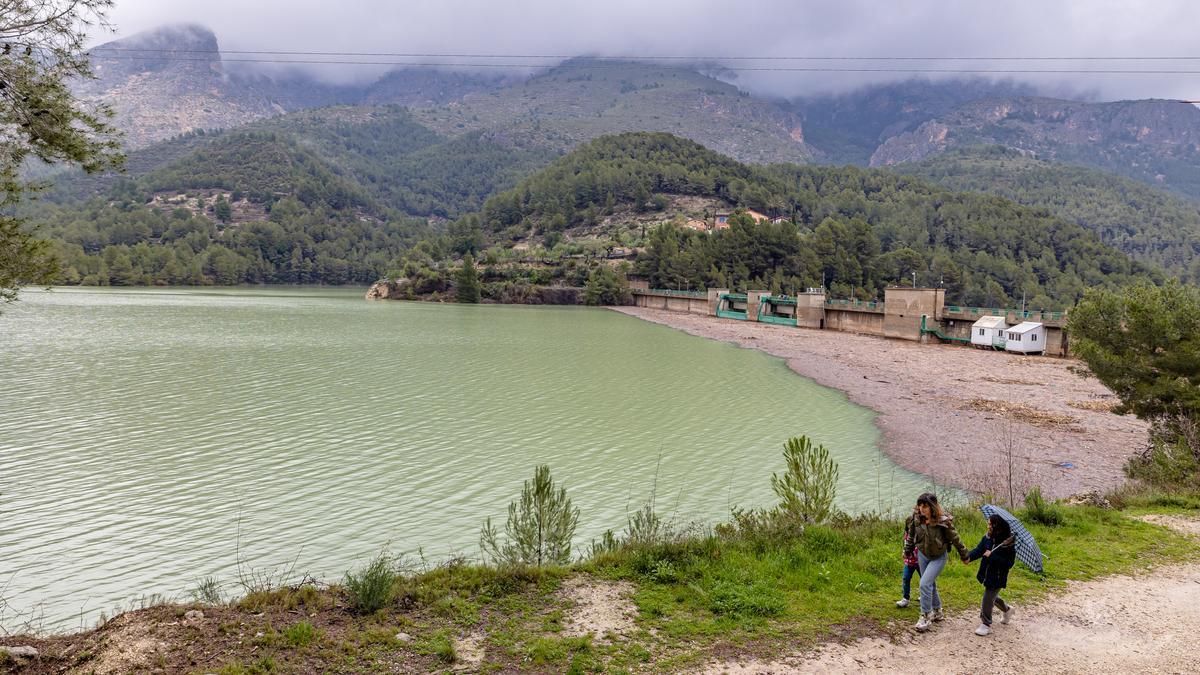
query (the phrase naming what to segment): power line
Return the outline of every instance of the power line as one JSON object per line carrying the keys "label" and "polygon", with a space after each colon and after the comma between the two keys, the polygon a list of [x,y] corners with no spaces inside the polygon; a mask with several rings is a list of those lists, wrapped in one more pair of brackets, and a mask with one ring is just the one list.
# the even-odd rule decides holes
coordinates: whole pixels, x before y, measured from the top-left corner
{"label": "power line", "polygon": [[[727,66],[723,70],[742,72],[780,72],[813,73],[837,72],[846,73],[929,73],[952,74],[1075,74],[1182,75],[1200,75],[1200,70],[1165,69],[1070,69],[1054,68],[1038,69],[1004,68],[996,69],[974,68],[864,68],[765,66]],[[548,68],[551,64],[539,63],[418,62],[406,61],[365,61],[359,60],[223,58],[223,62],[290,64],[309,65],[356,65],[424,67],[485,68]],[[144,61],[201,62],[209,63],[213,59],[139,56],[121,56],[98,57],[110,60]],[[592,64],[593,68],[621,68],[623,64]]]}
{"label": "power line", "polygon": [[610,56],[570,54],[525,54],[418,52],[348,52],[326,51],[252,50],[199,50],[159,48],[107,47],[95,47],[88,52],[136,52],[194,54],[221,54],[303,56],[389,57],[404,58],[476,58],[499,59],[568,59],[591,60],[689,60],[693,61],[714,60],[758,61],[1200,61],[1200,56],[1184,55],[1174,56],[1154,55],[1132,56],[859,56],[800,55],[780,56],[712,55],[646,55]]}

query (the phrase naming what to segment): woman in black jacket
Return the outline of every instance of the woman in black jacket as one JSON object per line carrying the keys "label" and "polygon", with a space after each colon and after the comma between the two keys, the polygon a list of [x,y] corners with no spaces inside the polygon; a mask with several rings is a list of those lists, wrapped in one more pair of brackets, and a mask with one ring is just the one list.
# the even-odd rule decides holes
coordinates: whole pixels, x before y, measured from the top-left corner
{"label": "woman in black jacket", "polygon": [[1006,587],[1008,574],[1015,562],[1015,548],[1010,526],[1003,518],[995,514],[989,517],[987,533],[970,553],[964,563],[982,560],[976,578],[985,588],[981,608],[981,624],[975,631],[976,635],[987,636],[991,631],[993,607],[1000,609],[1002,613],[1001,624],[1008,624],[1013,614],[1013,607],[999,597],[1000,590]]}

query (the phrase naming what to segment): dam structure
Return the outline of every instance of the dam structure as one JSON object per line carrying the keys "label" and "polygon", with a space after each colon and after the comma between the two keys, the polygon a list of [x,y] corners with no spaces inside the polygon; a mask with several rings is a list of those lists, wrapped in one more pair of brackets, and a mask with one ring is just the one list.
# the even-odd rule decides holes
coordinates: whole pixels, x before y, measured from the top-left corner
{"label": "dam structure", "polygon": [[715,318],[774,324],[802,328],[841,331],[929,343],[946,343],[970,346],[972,326],[985,316],[1002,317],[1009,324],[1038,323],[1044,328],[1045,336],[1041,354],[1066,357],[1068,349],[1065,312],[1038,311],[946,305],[944,288],[886,287],[883,302],[827,298],[823,289],[813,289],[792,296],[772,294],[764,290],[750,290],[743,293],[725,289],[710,289],[703,291],[652,289],[646,282],[630,281],[635,306],[711,316]]}

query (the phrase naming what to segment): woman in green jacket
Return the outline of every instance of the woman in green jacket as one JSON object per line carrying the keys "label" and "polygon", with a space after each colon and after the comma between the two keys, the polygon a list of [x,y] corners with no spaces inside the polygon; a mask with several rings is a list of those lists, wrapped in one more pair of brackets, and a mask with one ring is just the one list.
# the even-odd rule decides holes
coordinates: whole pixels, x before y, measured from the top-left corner
{"label": "woman in green jacket", "polygon": [[932,622],[942,620],[943,614],[941,599],[936,586],[937,577],[945,567],[951,546],[957,551],[959,558],[966,562],[968,554],[953,524],[953,517],[942,510],[935,494],[925,493],[917,498],[917,510],[919,515],[911,520],[908,526],[908,536],[905,546],[905,556],[911,555],[916,548],[920,572],[920,583],[919,587],[921,616],[916,625],[917,630],[923,632],[929,629]]}

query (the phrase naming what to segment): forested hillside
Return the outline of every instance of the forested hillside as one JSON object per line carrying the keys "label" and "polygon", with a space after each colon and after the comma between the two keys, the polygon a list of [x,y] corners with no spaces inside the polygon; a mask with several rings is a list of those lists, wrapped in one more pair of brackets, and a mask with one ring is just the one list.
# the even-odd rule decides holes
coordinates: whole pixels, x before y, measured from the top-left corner
{"label": "forested hillside", "polygon": [[[636,251],[635,269],[660,287],[757,286],[786,292],[825,283],[835,295],[874,298],[889,284],[904,281],[946,286],[951,301],[992,306],[1019,303],[1023,296],[1034,307],[1068,306],[1090,286],[1118,284],[1154,272],[1106,245],[1082,226],[1002,198],[954,191],[883,170],[743,164],[693,142],[663,133],[633,133],[599,138],[517,182],[518,175],[551,159],[545,152],[510,150],[479,131],[448,140],[424,128],[401,108],[311,111],[256,124],[246,130],[179,139],[157,152],[157,162],[135,160],[142,174],[90,182],[94,197],[43,205],[35,212],[45,234],[61,242],[68,283],[208,283],[279,282],[368,283],[390,271],[423,278],[427,289],[447,291],[452,262],[468,252],[481,257],[485,278],[580,284],[591,272],[576,259],[621,247]],[[729,230],[707,233],[678,228],[687,203],[708,212],[742,206],[793,221],[772,225],[740,220]],[[522,273],[519,260],[531,256],[550,263]],[[444,227],[429,217],[460,217]]]}
{"label": "forested hillside", "polygon": [[[184,190],[199,187],[220,187],[249,192],[262,178],[245,176],[246,171],[287,171],[262,158],[238,157],[237,143],[224,140],[232,134],[266,134],[298,150],[325,167],[319,170],[334,176],[337,181],[352,183],[361,197],[411,215],[451,218],[478,209],[488,196],[511,185],[558,154],[548,150],[522,150],[502,143],[479,131],[451,138],[443,137],[417,122],[406,108],[395,106],[340,106],[299,112],[253,123],[232,131],[193,132],[129,153],[125,173],[90,176],[78,173],[60,176],[46,198],[61,203],[107,195],[114,186],[132,179],[144,188],[159,191]],[[280,193],[295,193],[295,187],[277,184],[271,189]]]}
{"label": "forested hillside", "polygon": [[[64,282],[98,284],[291,282],[368,283],[380,277],[407,246],[431,230],[430,219],[453,218],[480,208],[485,199],[552,159],[553,152],[507,148],[477,132],[448,140],[414,121],[407,110],[398,106],[332,108],[306,111],[259,122],[232,131],[191,133],[130,153],[126,174],[66,175],[27,213],[44,234],[63,243]],[[185,237],[190,253],[177,245]]]}
{"label": "forested hillside", "polygon": [[367,283],[381,275],[391,261],[429,229],[424,219],[411,218],[384,206],[361,185],[286,135],[270,132],[234,132],[216,136],[207,144],[137,177],[114,180],[101,194],[84,201],[36,204],[30,215],[42,234],[57,241],[64,267],[62,282],[93,284],[215,284],[296,282]]}
{"label": "forested hillside", "polygon": [[897,165],[894,170],[921,178],[953,190],[982,192],[1003,197],[1025,205],[1044,209],[1057,216],[1075,222],[1099,235],[1102,241],[1129,254],[1136,259],[1161,266],[1168,271],[1194,283],[1200,283],[1200,205],[1131,179],[1094,169],[1052,163],[1034,158],[1018,151],[991,146],[958,150],[915,163]]}
{"label": "forested hillside", "polygon": [[562,230],[585,225],[622,203],[653,209],[646,201],[656,193],[716,197],[726,203],[791,217],[794,223],[757,224],[743,218],[728,230],[706,233],[666,225],[652,232],[635,266],[653,285],[667,287],[759,287],[788,292],[825,283],[836,296],[880,297],[884,286],[917,276],[918,284],[944,285],[953,302],[994,306],[1018,304],[1023,295],[1031,307],[1062,307],[1072,303],[1090,286],[1119,284],[1153,273],[1078,225],[998,197],[950,191],[913,178],[876,170],[779,165],[767,167],[740,164],[695,143],[665,134],[637,133],[602,138],[580,148],[486,204],[476,224],[492,235]]}

